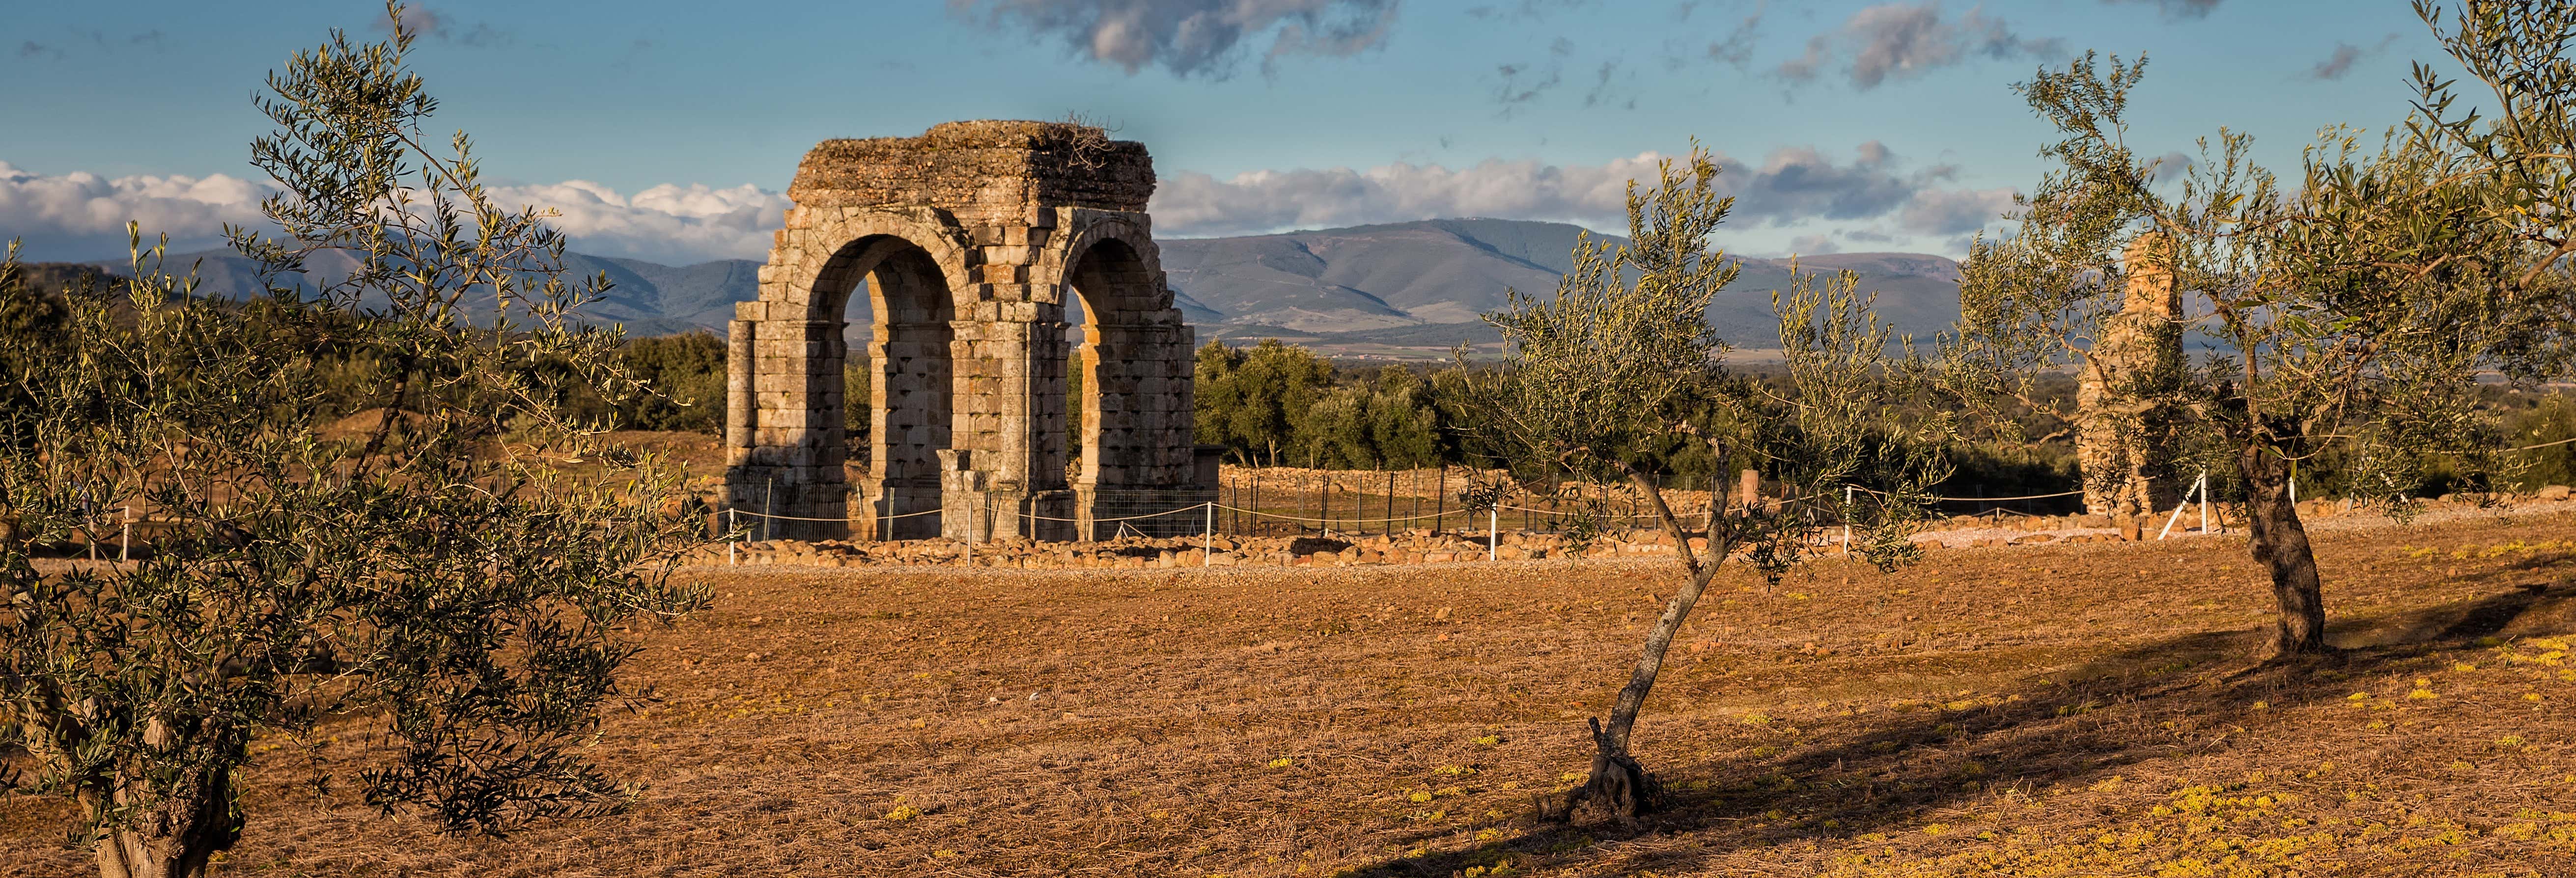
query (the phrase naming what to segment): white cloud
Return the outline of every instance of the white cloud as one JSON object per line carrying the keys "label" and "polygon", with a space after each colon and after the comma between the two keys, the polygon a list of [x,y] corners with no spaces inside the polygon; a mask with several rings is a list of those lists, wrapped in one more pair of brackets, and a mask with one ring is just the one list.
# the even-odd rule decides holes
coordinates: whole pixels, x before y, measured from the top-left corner
{"label": "white cloud", "polygon": [[1973,8],[1955,21],[1946,21],[1940,0],[1928,0],[1918,5],[1890,1],[1856,11],[1839,28],[1811,38],[1803,55],[1780,64],[1777,75],[1796,83],[1817,80],[1828,66],[1841,65],[1854,88],[1867,90],[1890,80],[1918,77],[1933,69],[1955,65],[1977,56],[1999,59],[2022,57],[2052,57],[2063,53],[2062,40],[2032,39],[2015,34],[2005,22]]}
{"label": "white cloud", "polygon": [[[1649,152],[1596,165],[1562,165],[1490,159],[1465,168],[1399,163],[1362,170],[1347,168],[1254,171],[1223,179],[1185,171],[1162,178],[1151,208],[1159,232],[1179,237],[1216,236],[1452,217],[1487,217],[1566,221],[1606,228],[1624,226],[1626,184],[1632,179],[1653,180],[1660,154]],[[1731,221],[1739,226],[1788,225],[1814,220],[1861,220],[1902,212],[1905,225],[1955,226],[1957,212],[1972,205],[1964,193],[1935,187],[1954,171],[1944,165],[1911,171],[1882,143],[1860,144],[1853,160],[1844,163],[1809,145],[1775,150],[1757,165],[1721,155],[1719,189],[1738,198]]]}
{"label": "white cloud", "polygon": [[[140,175],[110,179],[84,172],[40,175],[0,162],[0,239],[24,239],[29,260],[109,259],[124,251],[126,221],[137,221],[147,236],[169,235],[178,252],[219,245],[222,225],[265,225],[259,201],[276,191],[274,184],[218,174],[201,177]],[[488,187],[489,192],[500,204],[553,207],[562,215],[549,221],[571,238],[571,250],[679,265],[722,258],[764,258],[788,201],[785,196],[747,185],[718,189],[701,184],[653,186],[628,197],[598,183],[576,180],[553,184]]]}
{"label": "white cloud", "polygon": [[2380,54],[2400,38],[2392,32],[2372,47],[2363,47],[2339,41],[2327,59],[2314,65],[2308,74],[2311,78],[2323,81],[2339,80],[2349,73],[2358,62]]}
{"label": "white cloud", "polygon": [[[1221,178],[1192,171],[1162,178],[1151,206],[1158,232],[1171,237],[1203,237],[1455,217],[1487,217],[1562,221],[1615,230],[1624,226],[1626,186],[1631,179],[1653,180],[1660,153],[1647,152],[1590,166],[1490,159],[1463,168],[1398,163],[1370,168],[1262,170]],[[1738,199],[1730,224],[1739,231],[1768,227],[1801,232],[1809,222],[1873,221],[1899,233],[1940,237],[1994,224],[2010,203],[2010,189],[1972,190],[1946,187],[1954,169],[1941,165],[1913,169],[1884,145],[1868,141],[1841,158],[1809,145],[1774,150],[1756,163],[1721,155],[1720,189]],[[222,224],[264,225],[259,203],[275,186],[224,175],[103,178],[93,174],[41,175],[0,163],[0,239],[26,238],[31,261],[113,259],[124,252],[124,222],[138,219],[147,235],[170,234],[176,253],[219,246]],[[627,194],[595,181],[572,180],[546,184],[490,186],[489,191],[501,204],[551,207],[560,214],[548,221],[567,235],[575,252],[677,265],[727,258],[764,259],[789,201],[783,194],[750,186],[660,185]]]}
{"label": "white cloud", "polygon": [[1900,226],[1910,232],[1933,236],[1952,236],[1983,229],[1991,229],[2007,224],[2007,214],[2016,208],[2014,200],[2016,190],[2009,188],[1979,190],[1927,190],[1917,194],[1898,216]]}
{"label": "white cloud", "polygon": [[0,161],[0,239],[24,239],[29,258],[102,258],[124,252],[127,221],[138,221],[147,237],[166,232],[178,243],[191,249],[213,243],[225,223],[246,224],[265,222],[258,203],[272,190],[266,185],[221,174],[202,177],[140,175],[109,179],[81,171],[57,176],[34,174]]}
{"label": "white cloud", "polygon": [[1831,236],[1822,234],[1810,234],[1795,237],[1790,242],[1788,252],[1795,255],[1821,255],[1841,252],[1841,246],[1833,240]]}
{"label": "white cloud", "polygon": [[2139,4],[2152,4],[2158,6],[2167,18],[2177,20],[2191,18],[2205,18],[2220,5],[2221,0],[2102,0],[2106,4],[2128,3]]}
{"label": "white cloud", "polygon": [[747,185],[719,189],[700,184],[654,186],[624,198],[611,188],[588,181],[576,180],[547,185],[491,187],[489,191],[498,202],[552,207],[561,215],[548,221],[572,239],[572,249],[586,254],[629,258],[674,265],[728,258],[764,259],[772,243],[771,232],[781,226],[789,200],[782,194]]}
{"label": "white cloud", "polygon": [[1160,65],[1177,76],[1226,77],[1233,72],[1247,42],[1267,33],[1271,35],[1264,66],[1284,55],[1348,56],[1380,44],[1393,24],[1398,0],[948,0],[951,11],[960,16],[1016,25],[1039,37],[1059,37],[1075,55],[1124,68],[1131,75],[1147,66]]}
{"label": "white cloud", "polygon": [[1652,174],[1657,154],[1647,153],[1597,166],[1555,166],[1538,162],[1490,159],[1465,169],[1398,163],[1361,171],[1348,168],[1253,171],[1221,180],[1203,173],[1183,172],[1162,177],[1150,208],[1159,231],[1181,237],[1213,236],[1447,217],[1477,216],[1598,222],[1624,213],[1624,187],[1629,179]]}

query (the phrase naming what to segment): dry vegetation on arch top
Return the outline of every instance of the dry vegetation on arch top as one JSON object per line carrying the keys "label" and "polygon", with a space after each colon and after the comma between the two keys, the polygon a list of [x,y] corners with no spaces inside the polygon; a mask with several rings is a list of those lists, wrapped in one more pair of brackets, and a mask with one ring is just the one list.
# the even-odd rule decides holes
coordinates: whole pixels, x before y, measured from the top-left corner
{"label": "dry vegetation on arch top", "polygon": [[[1602,710],[1673,573],[1669,562],[1563,561],[1320,571],[1014,572],[704,568],[721,596],[715,609],[648,636],[634,673],[660,690],[661,703],[608,720],[594,754],[643,790],[630,814],[543,826],[506,840],[451,840],[298,783],[306,748],[286,740],[259,742],[247,835],[217,875],[1745,875],[2576,875],[2576,680],[2565,637],[2576,628],[2576,516],[2550,515],[2318,534],[2342,657],[2305,667],[2248,673],[2240,656],[2271,611],[2238,539],[1936,552],[1922,566],[1885,578],[1829,561],[1767,593],[1741,577],[1720,580],[1640,724],[1639,747],[1673,787],[1673,807],[1636,831],[1528,823],[1529,796],[1561,787],[1589,754],[1576,719]],[[87,856],[62,844],[53,803],[19,798],[0,806],[0,876],[87,875]],[[346,760],[354,742],[324,740],[316,753]]]}

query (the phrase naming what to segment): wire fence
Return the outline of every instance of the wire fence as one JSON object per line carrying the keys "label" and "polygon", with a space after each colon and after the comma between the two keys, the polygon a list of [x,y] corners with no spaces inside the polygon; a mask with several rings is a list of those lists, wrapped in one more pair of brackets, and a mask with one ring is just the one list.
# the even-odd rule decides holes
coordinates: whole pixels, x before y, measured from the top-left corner
{"label": "wire fence", "polygon": [[[1599,531],[1656,527],[1661,522],[1633,485],[1567,482],[1552,486],[1533,486],[1498,478],[1490,471],[1427,468],[1408,471],[1342,472],[1255,469],[1228,473],[1205,502],[1173,503],[1173,490],[1089,491],[1090,516],[1079,518],[987,509],[985,515],[1015,516],[1026,522],[1091,522],[1098,538],[1198,536],[1263,537],[1383,535],[1403,531],[1483,532],[1497,529],[1536,532]],[[1753,506],[1763,508],[1810,498],[1785,500],[1737,485],[1702,488],[1695,480],[1657,488],[1675,517],[1688,526]],[[1935,503],[1974,504],[1980,513],[1995,510],[1999,504],[2063,498],[2083,493],[2073,492],[1999,497],[1929,497]],[[755,538],[769,533],[761,521],[842,521],[776,514],[740,506],[725,511],[727,523],[752,522]],[[848,520],[885,522],[939,515],[944,510],[930,507],[896,515],[854,515]],[[936,533],[940,528],[915,523],[912,531]]]}
{"label": "wire fence", "polygon": [[[1507,528],[1532,533],[1647,528],[1661,523],[1632,485],[1564,482],[1543,492],[1488,471],[1444,468],[1381,472],[1340,472],[1301,470],[1239,470],[1220,479],[1212,500],[1172,505],[1173,491],[1091,492],[1092,516],[1077,519],[1018,512],[1029,521],[1092,523],[1096,538],[1197,536],[1202,537],[1365,536],[1417,530],[1496,534]],[[1731,487],[1719,481],[1702,488],[1693,481],[1658,488],[1675,517],[1686,527],[1754,506],[1775,507],[1790,500],[1761,496],[1759,480],[1747,472]],[[2020,495],[1927,495],[1923,499],[1955,517],[2042,516],[2081,512],[2083,504],[2062,502],[2087,493],[2080,489]],[[2203,532],[2213,527],[2208,473],[2201,473],[2181,496],[2157,537],[2168,535],[2196,502]],[[782,515],[736,507],[721,511],[726,533],[746,534],[742,521],[857,521]],[[879,522],[941,515],[941,508],[870,517]],[[2575,443],[2572,438],[2507,449],[2510,454]],[[1884,492],[1855,486],[1850,489],[1885,496]]]}

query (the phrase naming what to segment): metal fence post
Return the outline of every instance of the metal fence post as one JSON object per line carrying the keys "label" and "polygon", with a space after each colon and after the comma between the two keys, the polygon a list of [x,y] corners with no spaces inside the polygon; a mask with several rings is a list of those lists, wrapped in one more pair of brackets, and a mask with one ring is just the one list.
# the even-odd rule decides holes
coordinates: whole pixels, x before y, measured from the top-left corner
{"label": "metal fence post", "polygon": [[1396,476],[1393,471],[1388,471],[1387,476],[1387,483],[1384,506],[1381,511],[1385,519],[1381,528],[1381,534],[1392,534],[1396,517],[1393,513],[1395,508],[1394,495]]}
{"label": "metal fence post", "polygon": [[1438,482],[1435,506],[1434,531],[1439,531],[1445,529],[1445,511],[1447,476],[1448,465],[1444,462],[1441,467]]}

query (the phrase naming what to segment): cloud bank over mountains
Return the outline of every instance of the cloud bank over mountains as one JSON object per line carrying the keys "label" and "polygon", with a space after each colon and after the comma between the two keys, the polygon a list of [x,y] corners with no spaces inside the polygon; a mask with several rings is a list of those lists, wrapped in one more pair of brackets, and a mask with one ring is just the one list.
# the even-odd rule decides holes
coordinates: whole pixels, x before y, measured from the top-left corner
{"label": "cloud bank over mountains", "polygon": [[[1152,205],[1158,230],[1179,237],[1217,236],[1455,217],[1488,217],[1561,221],[1612,229],[1625,226],[1625,187],[1632,178],[1653,182],[1662,154],[1649,152],[1596,165],[1561,165],[1492,159],[1465,168],[1397,163],[1366,169],[1339,168],[1249,172],[1223,179],[1187,170],[1163,177]],[[1885,241],[1899,235],[1948,238],[1998,224],[2011,205],[2012,189],[1975,190],[1947,187],[1958,171],[1949,164],[1910,169],[1882,143],[1861,143],[1851,161],[1840,161],[1811,145],[1776,149],[1757,163],[1720,155],[1719,189],[1738,198],[1731,221],[1742,226],[1786,226],[1817,221],[1879,223],[1886,227],[1862,233]]]}
{"label": "cloud bank over mountains", "polygon": [[783,224],[782,214],[791,204],[785,195],[746,184],[720,189],[697,183],[656,185],[626,197],[601,184],[578,180],[546,185],[491,187],[492,196],[503,203],[552,207],[562,215],[550,222],[573,239],[578,250],[592,254],[653,260],[676,264],[726,258],[763,258],[772,245],[772,232]]}
{"label": "cloud bank over mountains", "polygon": [[[1164,175],[1151,206],[1159,234],[1172,238],[1209,237],[1461,217],[1562,221],[1615,231],[1625,225],[1625,189],[1632,178],[1651,182],[1664,155],[1648,152],[1592,165],[1489,159],[1467,167],[1398,163],[1369,168],[1262,170],[1223,178],[1187,170]],[[1818,252],[1833,241],[1818,224],[1840,225],[1833,234],[1853,243],[1882,244],[1912,239],[1940,249],[1971,230],[1998,225],[2011,204],[2012,190],[1957,188],[1955,165],[1912,165],[1873,140],[1840,157],[1812,146],[1783,147],[1754,162],[1720,154],[1720,190],[1738,198],[1732,220],[1735,229],[1798,228],[1801,251]],[[102,177],[92,173],[38,174],[0,163],[0,239],[24,238],[32,259],[90,260],[123,253],[127,219],[141,221],[145,235],[168,234],[179,251],[216,247],[223,225],[261,225],[260,201],[277,191],[274,184],[224,175]],[[789,203],[783,194],[748,185],[662,184],[628,194],[598,183],[573,179],[559,183],[491,186],[488,191],[503,205],[551,208],[559,214],[552,221],[580,252],[676,265],[720,259],[762,259]]]}
{"label": "cloud bank over mountains", "polygon": [[34,258],[85,258],[123,250],[127,221],[138,221],[145,235],[167,234],[193,248],[214,241],[224,224],[251,224],[265,221],[258,202],[273,190],[267,185],[221,174],[202,177],[141,175],[109,179],[81,171],[57,176],[33,174],[0,160],[0,239],[22,239]]}
{"label": "cloud bank over mountains", "polygon": [[[216,246],[226,224],[252,226],[266,223],[259,202],[278,190],[273,183],[217,174],[200,177],[139,175],[111,179],[84,172],[50,175],[32,173],[0,161],[0,239],[24,239],[29,259],[86,260],[123,252],[128,220],[138,221],[145,236],[170,235],[176,252]],[[784,195],[747,185],[718,189],[701,184],[653,186],[628,196],[596,183],[577,180],[551,184],[486,187],[502,205],[551,207],[561,214],[550,222],[571,237],[576,249],[592,254],[684,263],[727,258],[760,258],[789,203]]]}

